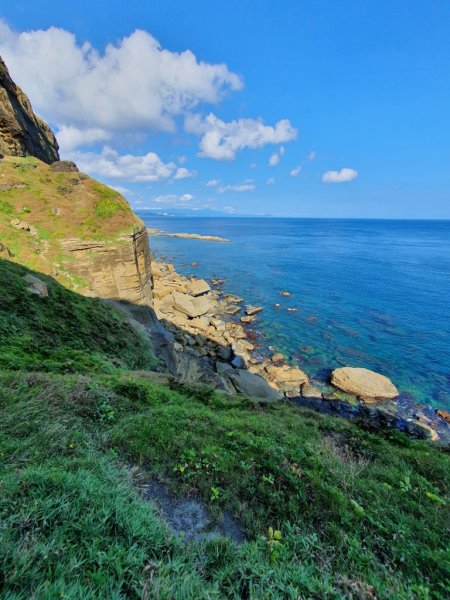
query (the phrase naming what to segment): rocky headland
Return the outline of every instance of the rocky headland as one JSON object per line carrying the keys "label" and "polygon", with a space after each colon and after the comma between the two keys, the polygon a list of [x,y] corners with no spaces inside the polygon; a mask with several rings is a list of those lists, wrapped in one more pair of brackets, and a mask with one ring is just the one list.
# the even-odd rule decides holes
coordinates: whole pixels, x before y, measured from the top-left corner
{"label": "rocky headland", "polygon": [[[229,242],[221,237],[184,233],[166,233],[156,229],[148,230],[119,193],[80,172],[73,162],[59,160],[57,143],[49,127],[34,114],[27,98],[11,79],[4,63],[0,61],[0,242],[0,258],[19,263],[38,272],[50,275],[59,283],[86,296],[97,297],[113,304],[126,314],[130,323],[144,335],[160,362],[160,367],[184,382],[204,383],[228,393],[238,393],[271,401],[286,399],[317,410],[360,420],[371,427],[390,427],[402,430],[415,437],[450,443],[449,413],[418,406],[400,396],[393,383],[383,376],[364,369],[346,367],[333,371],[327,384],[311,380],[299,366],[288,364],[284,356],[261,347],[255,326],[263,307],[246,304],[244,299],[222,290],[223,280],[205,281],[194,276],[186,277],[178,273],[172,264],[151,258],[148,234],[221,242]],[[45,285],[35,276],[28,289],[31,293],[46,297]],[[281,290],[280,295],[287,298],[292,294],[287,290]]]}

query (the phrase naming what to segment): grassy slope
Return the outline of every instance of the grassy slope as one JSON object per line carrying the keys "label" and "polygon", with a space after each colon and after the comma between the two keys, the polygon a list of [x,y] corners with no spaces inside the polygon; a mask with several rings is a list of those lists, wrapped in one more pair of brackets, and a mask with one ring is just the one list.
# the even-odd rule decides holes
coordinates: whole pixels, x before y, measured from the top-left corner
{"label": "grassy slope", "polygon": [[[444,598],[450,595],[449,506],[450,456],[439,449],[392,434],[389,438],[370,434],[351,423],[301,410],[285,403],[266,404],[243,398],[226,398],[202,387],[162,386],[140,371],[151,363],[151,356],[143,357],[143,343],[110,308],[94,300],[82,298],[54,284],[48,299],[28,295],[22,283],[23,268],[7,263],[0,268],[0,337],[4,370],[0,374],[0,598],[102,598]],[[158,476],[180,494],[193,493],[205,500],[217,515],[228,506],[243,520],[250,541],[238,547],[225,539],[188,545],[170,535],[151,503],[140,498],[125,465],[131,462],[140,465],[142,476]],[[269,526],[281,530],[281,543],[268,539]],[[29,343],[33,349],[30,359],[24,355]]]}
{"label": "grassy slope", "polygon": [[[0,161],[0,240],[14,255],[14,260],[33,269],[51,274],[55,265],[58,264],[60,282],[69,287],[73,287],[74,281],[65,274],[65,261],[74,260],[60,249],[59,240],[64,238],[99,239],[106,241],[110,240],[118,244],[117,236],[131,233],[134,228],[142,226],[140,219],[134,215],[128,203],[118,192],[83,174],[75,172],[61,173],[53,172],[48,165],[33,157],[6,157]],[[33,225],[37,229],[39,236],[34,238],[29,232],[15,229],[10,223],[15,218]]]}

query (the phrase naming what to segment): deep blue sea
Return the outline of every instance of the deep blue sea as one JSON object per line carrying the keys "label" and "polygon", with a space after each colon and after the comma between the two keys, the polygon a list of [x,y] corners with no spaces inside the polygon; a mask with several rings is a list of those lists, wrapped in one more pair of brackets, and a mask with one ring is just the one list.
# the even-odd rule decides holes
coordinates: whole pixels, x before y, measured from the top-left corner
{"label": "deep blue sea", "polygon": [[[148,226],[171,232],[186,232],[217,235],[232,240],[230,244],[173,238],[151,237],[152,252],[174,259],[177,270],[186,275],[192,274],[209,279],[215,277],[225,279],[224,290],[244,296],[248,303],[260,304],[265,308],[255,326],[265,347],[272,346],[297,363],[315,379],[325,380],[331,369],[342,365],[367,367],[390,377],[403,393],[411,395],[417,402],[450,408],[450,221],[333,220],[258,218],[184,218],[147,216],[141,213]],[[282,289],[293,293],[286,299],[279,294]],[[298,312],[287,312],[288,307],[299,308]],[[198,268],[190,266],[193,261],[199,262]],[[274,303],[281,303],[281,308],[274,308]]]}

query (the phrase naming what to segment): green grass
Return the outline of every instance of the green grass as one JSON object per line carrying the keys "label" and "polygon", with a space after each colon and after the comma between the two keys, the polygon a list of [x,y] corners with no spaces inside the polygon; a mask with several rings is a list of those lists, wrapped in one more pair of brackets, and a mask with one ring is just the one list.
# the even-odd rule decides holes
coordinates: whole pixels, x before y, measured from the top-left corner
{"label": "green grass", "polygon": [[44,275],[35,274],[48,284],[49,298],[42,298],[26,291],[28,285],[24,278],[29,269],[7,261],[0,260],[0,368],[7,369],[77,372],[108,371],[115,368],[139,369],[154,366],[156,361],[144,339],[125,322],[122,315],[98,300],[84,297],[68,290]]}
{"label": "green grass", "polygon": [[93,190],[98,194],[99,198],[95,203],[94,213],[96,217],[103,219],[110,218],[119,212],[125,212],[126,208],[128,208],[123,202],[120,195],[114,190],[99,183],[94,183],[92,186]]}
{"label": "green grass", "polygon": [[[174,381],[165,386],[157,383],[152,373],[138,372],[144,343],[104,304],[71,293],[51,282],[49,299],[31,296],[22,285],[23,268],[0,262],[0,327],[3,367],[0,373],[0,598],[10,600],[67,598],[72,600],[140,598],[235,599],[323,598],[328,599],[444,599],[450,596],[450,515],[449,511],[450,453],[425,442],[414,442],[399,433],[371,434],[353,423],[303,410],[284,402],[269,403],[242,397],[227,397],[203,386],[187,386]],[[241,519],[249,541],[238,546],[225,539],[186,544],[172,534],[153,505],[140,496],[129,465],[139,468],[139,481],[157,477],[179,496],[193,495],[204,501],[218,520],[225,508]]]}

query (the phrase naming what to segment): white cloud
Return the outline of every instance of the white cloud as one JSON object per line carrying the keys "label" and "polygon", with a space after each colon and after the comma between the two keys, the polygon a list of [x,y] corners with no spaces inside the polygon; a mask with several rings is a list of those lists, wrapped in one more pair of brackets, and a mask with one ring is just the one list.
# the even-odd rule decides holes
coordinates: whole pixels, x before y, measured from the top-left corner
{"label": "white cloud", "polygon": [[316,157],[317,154],[316,151],[313,150],[309,152],[308,157],[307,157],[309,161],[313,161]]}
{"label": "white cloud", "polygon": [[271,185],[275,184],[275,180],[272,176],[271,178],[269,178],[266,182],[267,185]]}
{"label": "white cloud", "polygon": [[184,205],[184,204],[193,200],[194,196],[190,194],[186,193],[180,196],[173,194],[160,195],[155,197],[153,201],[158,204],[168,204],[174,207],[180,205]]}
{"label": "white cloud", "polygon": [[290,174],[292,177],[296,177],[300,174],[301,170],[301,166],[298,166],[296,167],[290,171]]}
{"label": "white cloud", "polygon": [[80,143],[90,136],[85,132],[99,130],[107,132],[140,131],[147,129],[174,131],[174,117],[192,109],[201,102],[217,104],[227,90],[239,90],[243,87],[242,79],[223,64],[211,64],[198,60],[190,50],[175,52],[163,49],[158,41],[146,31],[138,30],[114,43],[108,44],[102,53],[98,51],[88,42],[79,43],[73,33],[56,27],[19,33],[12,30],[5,21],[0,21],[0,52],[9,68],[13,79],[27,91],[36,112],[63,130],[63,141],[73,143],[75,136],[63,128],[75,128],[85,133],[80,136]]}
{"label": "white cloud", "polygon": [[268,144],[276,144],[290,141],[296,138],[297,132],[287,119],[278,121],[274,126],[265,125],[262,119],[240,119],[228,122],[223,121],[211,112],[205,119],[197,114],[186,115],[185,128],[187,132],[201,135],[199,156],[222,160],[231,160],[235,158],[237,151],[247,148],[261,148]]}
{"label": "white cloud", "polygon": [[111,138],[111,134],[103,129],[97,128],[77,129],[79,128],[69,125],[62,125],[58,132],[58,141],[61,153],[69,152],[78,147],[92,144],[97,142],[109,140]]}
{"label": "white cloud", "polygon": [[280,156],[276,153],[272,153],[269,159],[269,161],[268,163],[270,167],[276,166],[280,161]]}
{"label": "white cloud", "polygon": [[211,179],[205,184],[207,188],[208,187],[217,187],[219,185],[220,181],[216,179]]}
{"label": "white cloud", "polygon": [[181,164],[182,165],[186,163],[187,159],[187,157],[183,155],[181,156],[179,156],[178,159],[179,164]]}
{"label": "white cloud", "polygon": [[154,182],[166,179],[172,174],[176,167],[173,163],[164,163],[155,152],[150,152],[142,156],[128,154],[126,155],[120,155],[114,150],[105,146],[100,154],[92,152],[85,152],[75,151],[70,154],[70,158],[76,162],[80,170],[87,173],[109,178],[133,182]]}
{"label": "white cloud", "polygon": [[355,170],[350,168],[343,168],[338,171],[329,171],[325,172],[322,176],[322,182],[329,183],[336,183],[347,182],[351,181],[357,177],[359,173]]}
{"label": "white cloud", "polygon": [[174,179],[177,180],[188,178],[194,176],[194,172],[189,171],[187,168],[181,167],[179,168],[178,168],[174,176]]}
{"label": "white cloud", "polygon": [[227,185],[219,187],[218,190],[219,193],[223,193],[227,191],[242,192],[251,191],[255,189],[255,185],[252,180],[246,180],[240,184],[232,185]]}
{"label": "white cloud", "polygon": [[285,149],[282,145],[279,149],[279,153],[280,157],[284,155],[285,153]]}

